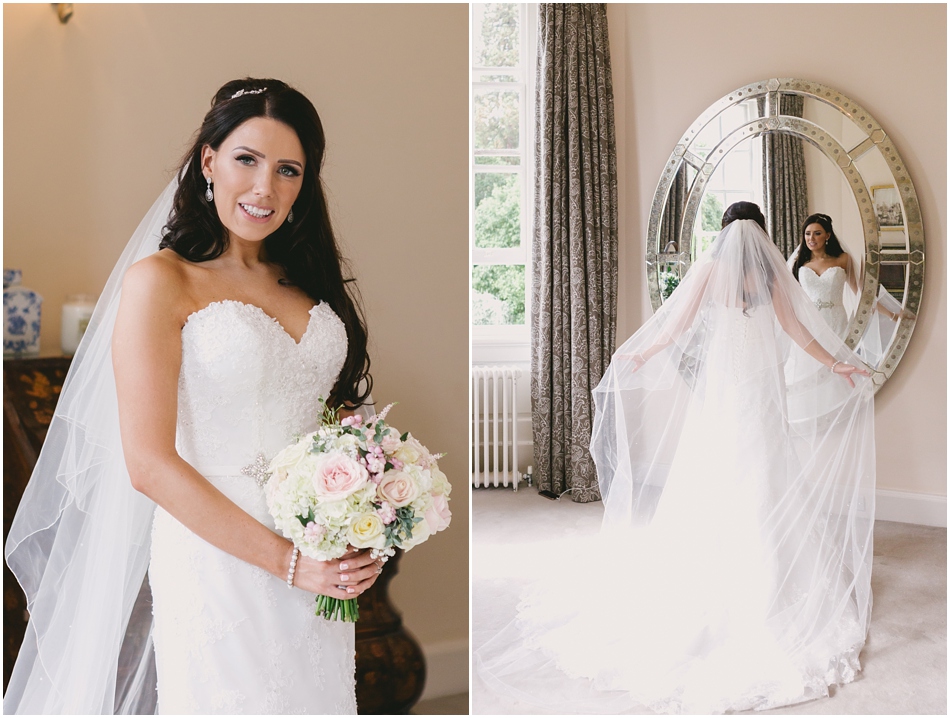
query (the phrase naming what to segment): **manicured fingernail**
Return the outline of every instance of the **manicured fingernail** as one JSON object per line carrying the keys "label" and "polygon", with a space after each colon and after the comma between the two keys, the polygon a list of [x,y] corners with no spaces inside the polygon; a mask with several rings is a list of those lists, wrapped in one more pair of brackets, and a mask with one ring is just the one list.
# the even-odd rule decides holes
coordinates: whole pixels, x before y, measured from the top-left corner
{"label": "manicured fingernail", "polygon": [[344,574],[341,574],[340,578],[345,581],[348,580],[348,576]]}
{"label": "manicured fingernail", "polygon": [[347,593],[354,593],[355,591],[355,589],[351,587],[350,587],[348,588],[347,589]]}
{"label": "manicured fingernail", "polygon": [[348,568],[348,565],[344,563],[340,565],[340,567],[343,571],[344,570]]}

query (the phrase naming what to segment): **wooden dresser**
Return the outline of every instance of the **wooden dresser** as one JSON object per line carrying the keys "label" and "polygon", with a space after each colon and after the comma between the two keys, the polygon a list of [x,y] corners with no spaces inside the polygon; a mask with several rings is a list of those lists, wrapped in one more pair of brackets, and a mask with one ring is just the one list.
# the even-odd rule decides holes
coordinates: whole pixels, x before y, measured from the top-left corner
{"label": "wooden dresser", "polygon": [[[377,583],[359,599],[361,618],[356,628],[357,699],[360,714],[406,714],[422,694],[425,678],[425,664],[420,647],[402,626],[401,615],[390,605],[387,586],[398,571],[400,552],[389,562]],[[12,521],[46,435],[70,362],[68,357],[4,359],[3,383],[4,493],[3,537],[5,542]],[[4,562],[3,571],[4,595],[4,639],[3,684],[6,689],[19,648],[23,640],[27,619],[25,596]]]}

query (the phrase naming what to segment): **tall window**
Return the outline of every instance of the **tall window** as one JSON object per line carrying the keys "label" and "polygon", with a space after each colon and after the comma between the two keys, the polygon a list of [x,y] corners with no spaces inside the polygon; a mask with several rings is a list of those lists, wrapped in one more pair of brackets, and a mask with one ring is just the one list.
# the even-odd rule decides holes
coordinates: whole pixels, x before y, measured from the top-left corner
{"label": "tall window", "polygon": [[[725,208],[737,201],[752,201],[762,206],[763,199],[762,182],[762,142],[758,138],[741,142],[724,158],[708,181],[699,213],[694,228],[692,250],[694,260],[705,253],[721,230],[721,219]],[[752,101],[731,106],[709,124],[697,138],[697,154],[705,158],[722,137],[734,129],[758,117],[757,105]]]}
{"label": "tall window", "polygon": [[529,284],[527,270],[529,266],[532,175],[530,168],[531,142],[529,129],[534,61],[529,52],[530,6],[518,3],[473,4],[472,72],[473,146],[472,174],[473,202],[471,235],[472,247],[472,311],[473,333],[476,341],[527,339],[527,318],[529,314]]}

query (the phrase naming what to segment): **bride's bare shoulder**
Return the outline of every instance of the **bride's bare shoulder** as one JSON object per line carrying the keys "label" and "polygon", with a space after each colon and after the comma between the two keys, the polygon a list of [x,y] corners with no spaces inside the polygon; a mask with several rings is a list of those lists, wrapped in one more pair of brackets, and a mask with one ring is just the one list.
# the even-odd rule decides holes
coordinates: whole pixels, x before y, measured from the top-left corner
{"label": "bride's bare shoulder", "polygon": [[186,311],[191,302],[191,274],[188,262],[170,249],[163,249],[134,263],[127,271],[123,280],[122,288],[124,303],[139,306],[146,304],[164,311],[177,315]]}

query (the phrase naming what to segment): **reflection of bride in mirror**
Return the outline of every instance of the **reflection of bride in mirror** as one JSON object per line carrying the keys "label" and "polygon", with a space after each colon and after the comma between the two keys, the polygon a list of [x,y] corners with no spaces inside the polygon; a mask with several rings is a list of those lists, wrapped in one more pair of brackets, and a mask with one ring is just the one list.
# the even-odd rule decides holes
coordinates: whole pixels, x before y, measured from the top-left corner
{"label": "reflection of bride in mirror", "polygon": [[[854,260],[843,248],[834,230],[832,219],[828,214],[816,213],[807,217],[803,224],[800,244],[788,261],[789,268],[818,309],[822,317],[838,336],[845,337],[850,316],[855,310],[861,291],[859,260]],[[901,317],[913,318],[913,314],[902,309],[901,305],[881,286],[874,305],[876,316],[867,329],[857,350],[858,355],[872,367],[878,364]]]}
{"label": "reflection of bride in mirror", "polygon": [[847,328],[848,318],[843,302],[846,284],[855,295],[860,291],[855,263],[843,249],[834,231],[831,218],[827,215],[815,213],[809,216],[804,223],[801,242],[791,261],[792,272],[813,301],[826,322],[838,336],[843,336]]}
{"label": "reflection of bride in mirror", "polygon": [[[785,259],[766,233],[760,209],[745,201],[727,209],[722,232],[652,319],[618,349],[594,394],[596,409],[591,444],[604,504],[604,528],[588,545],[546,546],[540,561],[550,556],[545,577],[523,594],[518,618],[478,652],[478,673],[495,691],[561,712],[616,713],[648,709],[670,713],[717,713],[767,709],[827,696],[830,686],[854,680],[869,624],[874,486],[873,386],[853,353],[827,325],[785,267]],[[799,346],[842,391],[820,414],[789,416],[784,368],[791,344]]]}

